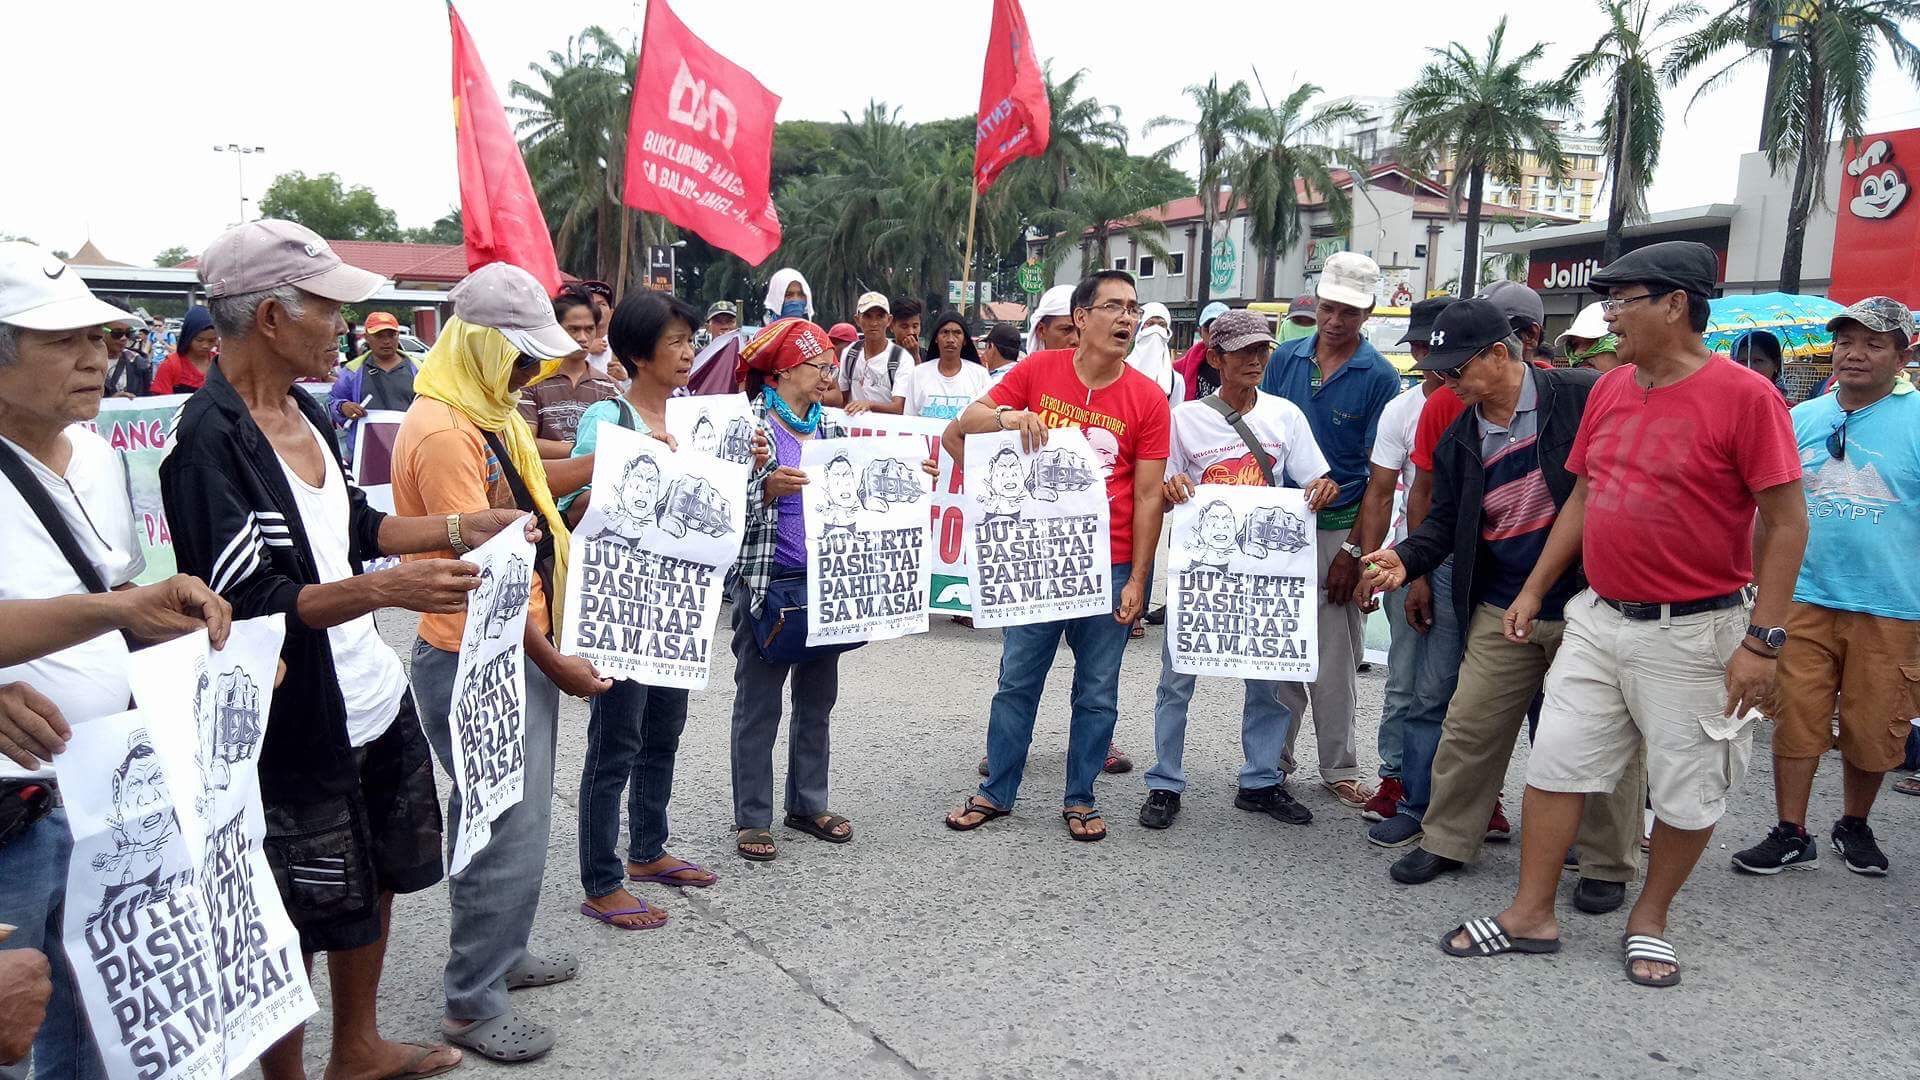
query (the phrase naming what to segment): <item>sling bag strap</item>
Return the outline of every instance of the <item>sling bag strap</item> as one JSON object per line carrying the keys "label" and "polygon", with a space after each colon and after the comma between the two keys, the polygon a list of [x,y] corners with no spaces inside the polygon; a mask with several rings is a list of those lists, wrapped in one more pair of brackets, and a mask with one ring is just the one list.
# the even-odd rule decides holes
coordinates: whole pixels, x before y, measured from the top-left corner
{"label": "sling bag strap", "polygon": [[[495,432],[482,430],[482,435],[500,467],[518,509],[537,515],[539,512],[524,481],[513,464],[505,447]],[[536,547],[535,565],[547,593],[549,606],[555,603],[550,567],[554,558],[554,539],[551,528],[543,521],[541,539]]]}
{"label": "sling bag strap", "polygon": [[1276,486],[1272,458],[1260,444],[1242,415],[1215,393],[1202,399],[1204,403],[1218,413],[1237,433],[1251,452],[1263,478],[1265,485],[1271,487]]}
{"label": "sling bag strap", "polygon": [[[83,587],[92,593],[105,593],[110,591],[100,576],[98,570],[86,556],[64,517],[54,505],[45,488],[10,445],[0,441],[0,471],[11,482],[70,565]],[[121,630],[130,650],[137,647],[131,635]]]}

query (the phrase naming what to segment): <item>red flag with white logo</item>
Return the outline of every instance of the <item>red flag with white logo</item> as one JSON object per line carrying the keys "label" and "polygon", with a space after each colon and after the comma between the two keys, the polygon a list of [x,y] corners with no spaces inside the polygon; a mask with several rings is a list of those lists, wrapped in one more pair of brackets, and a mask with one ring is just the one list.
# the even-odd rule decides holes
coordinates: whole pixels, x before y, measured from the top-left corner
{"label": "red flag with white logo", "polygon": [[451,2],[448,6],[453,50],[452,85],[463,235],[469,270],[495,262],[507,262],[531,272],[550,292],[558,290],[562,280],[547,226],[513,132],[473,42]]}
{"label": "red flag with white logo", "polygon": [[1008,164],[1020,157],[1044,155],[1049,142],[1051,121],[1050,104],[1040,62],[1033,49],[1031,36],[1018,0],[995,0],[979,105],[974,173],[977,190],[984,192]]}
{"label": "red flag with white logo", "polygon": [[649,0],[631,107],[623,197],[625,205],[655,213],[757,266],[779,246],[782,231],[770,197],[770,170],[775,114],[780,100],[745,70],[715,52],[683,25],[664,0]]}

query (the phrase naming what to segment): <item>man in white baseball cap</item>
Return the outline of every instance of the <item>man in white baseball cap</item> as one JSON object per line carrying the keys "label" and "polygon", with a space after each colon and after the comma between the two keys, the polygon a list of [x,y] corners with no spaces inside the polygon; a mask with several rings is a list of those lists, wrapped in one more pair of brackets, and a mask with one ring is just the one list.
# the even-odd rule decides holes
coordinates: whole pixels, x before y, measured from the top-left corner
{"label": "man in white baseball cap", "polygon": [[917,364],[917,353],[888,338],[893,319],[888,298],[879,291],[867,291],[856,302],[856,319],[862,337],[841,350],[836,387],[848,412],[853,415],[869,410],[886,413],[898,413],[893,402],[905,377]]}

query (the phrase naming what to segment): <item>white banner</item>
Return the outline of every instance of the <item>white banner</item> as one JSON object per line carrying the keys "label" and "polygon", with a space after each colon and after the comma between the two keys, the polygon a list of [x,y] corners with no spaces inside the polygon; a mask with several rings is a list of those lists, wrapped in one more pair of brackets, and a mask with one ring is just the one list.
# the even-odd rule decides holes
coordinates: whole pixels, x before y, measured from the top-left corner
{"label": "white banner", "polygon": [[1009,626],[1112,613],[1110,519],[1103,468],[1079,428],[1051,429],[1047,444],[1031,456],[1022,451],[1017,431],[967,435],[965,451],[966,529],[973,573],[972,596],[974,625],[981,627]]}
{"label": "white banner", "polygon": [[391,472],[393,449],[406,412],[391,410],[372,410],[353,424],[350,461],[353,474],[353,481],[366,495],[370,505],[386,514],[394,514]]}
{"label": "white banner", "polygon": [[669,398],[665,408],[665,420],[668,433],[674,437],[679,450],[699,452],[739,464],[752,466],[752,439],[755,429],[752,402],[743,393]]}
{"label": "white banner", "polygon": [[968,614],[972,611],[967,552],[962,474],[942,446],[941,437],[949,422],[945,420],[870,412],[850,417],[834,409],[830,414],[836,423],[843,424],[852,438],[873,435],[915,435],[925,440],[926,456],[936,460],[939,470],[929,510],[934,539],[931,585],[931,607],[934,611]]}
{"label": "white banner", "polygon": [[449,718],[455,762],[442,762],[460,791],[461,816],[449,865],[449,877],[461,873],[473,855],[489,844],[491,822],[521,801],[524,792],[526,688],[523,639],[534,571],[535,545],[525,540],[524,520],[509,526],[463,558],[479,568],[480,587],[470,593]]}
{"label": "white banner", "polygon": [[923,440],[909,436],[880,436],[857,439],[809,440],[802,445],[801,467],[809,479],[804,491],[808,584],[807,642],[814,645],[880,640],[928,631],[932,565],[931,480],[922,470]]}
{"label": "white banner", "polygon": [[588,658],[604,677],[633,679],[650,685],[700,689],[706,686],[724,579],[738,556],[744,533],[748,467],[691,451],[675,452],[657,439],[611,425],[601,425],[595,459],[591,504],[572,538],[561,652]]}
{"label": "white banner", "polygon": [[1283,681],[1312,681],[1317,675],[1317,567],[1313,521],[1301,489],[1206,484],[1196,487],[1187,502],[1171,507],[1167,517],[1169,565],[1167,634],[1174,670],[1187,674]]}

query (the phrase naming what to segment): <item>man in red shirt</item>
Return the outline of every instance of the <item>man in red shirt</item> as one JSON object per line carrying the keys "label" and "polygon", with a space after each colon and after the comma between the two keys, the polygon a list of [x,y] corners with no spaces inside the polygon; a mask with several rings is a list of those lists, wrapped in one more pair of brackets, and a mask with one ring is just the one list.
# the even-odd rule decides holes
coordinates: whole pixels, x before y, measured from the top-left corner
{"label": "man in red shirt", "polygon": [[1514,902],[1496,917],[1472,919],[1441,939],[1445,952],[1458,956],[1557,952],[1561,944],[1554,906],[1563,853],[1576,834],[1587,793],[1612,791],[1642,745],[1656,820],[1645,884],[1626,921],[1623,962],[1630,982],[1667,987],[1680,981],[1681,964],[1665,936],[1671,902],[1692,871],[1752,755],[1751,721],[1773,698],[1776,661],[1808,531],[1798,451],[1788,417],[1766,379],[1708,351],[1702,340],[1719,265],[1705,244],[1673,240],[1630,252],[1591,277],[1592,287],[1607,294],[1607,317],[1624,363],[1596,383],[1565,467],[1578,478],[1534,569],[1502,621],[1511,641],[1527,641],[1547,590],[1580,557],[1590,585],[1566,604],[1562,645],[1549,672],[1542,716],[1528,771],[1521,876]]}
{"label": "man in red shirt", "polygon": [[1064,808],[1069,832],[1075,840],[1103,840],[1107,828],[1094,808],[1093,783],[1102,770],[1116,720],[1119,670],[1129,628],[1142,612],[1162,520],[1162,481],[1169,451],[1170,413],[1166,396],[1154,382],[1124,362],[1141,315],[1131,275],[1107,269],[1083,279],[1074,290],[1070,313],[1079,336],[1076,348],[1035,352],[1015,366],[945,429],[943,446],[961,468],[966,434],[1016,429],[1029,452],[1045,445],[1050,428],[1080,427],[1105,467],[1110,516],[1115,613],[1005,628],[998,688],[989,713],[987,778],[963,807],[947,815],[947,826],[964,832],[1011,811],[1025,767],[1039,701],[1061,637],[1075,654]]}

